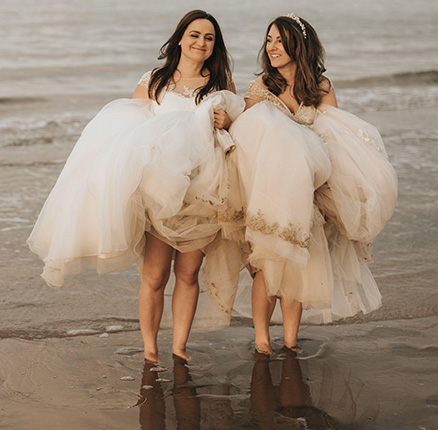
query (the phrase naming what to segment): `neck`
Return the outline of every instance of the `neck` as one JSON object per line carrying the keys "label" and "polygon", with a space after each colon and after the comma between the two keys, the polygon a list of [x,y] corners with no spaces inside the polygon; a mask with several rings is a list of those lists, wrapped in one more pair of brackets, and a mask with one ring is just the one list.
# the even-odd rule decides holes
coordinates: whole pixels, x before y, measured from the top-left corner
{"label": "neck", "polygon": [[297,69],[296,63],[291,63],[284,67],[278,69],[279,72],[287,82],[288,86],[293,87],[295,80],[296,69]]}
{"label": "neck", "polygon": [[180,60],[177,67],[177,71],[179,72],[181,78],[193,78],[202,77],[202,71],[204,66],[204,62],[194,62],[189,59],[185,58],[181,56]]}

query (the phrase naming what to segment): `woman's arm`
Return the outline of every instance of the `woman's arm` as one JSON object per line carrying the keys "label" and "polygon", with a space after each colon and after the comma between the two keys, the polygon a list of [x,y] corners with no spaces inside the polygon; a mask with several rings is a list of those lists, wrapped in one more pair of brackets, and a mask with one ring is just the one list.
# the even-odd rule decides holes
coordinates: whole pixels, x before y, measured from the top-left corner
{"label": "woman's arm", "polygon": [[322,98],[320,104],[327,104],[336,107],[338,107],[337,101],[334,89],[332,87],[327,95],[326,93]]}
{"label": "woman's arm", "polygon": [[140,98],[149,99],[148,90],[148,88],[144,87],[145,86],[139,84],[136,88],[132,97],[133,98]]}
{"label": "woman's arm", "polygon": [[323,95],[321,99],[320,105],[325,104],[332,105],[330,106],[338,107],[337,101],[335,93],[334,88],[329,79],[325,78],[326,79],[322,82],[321,87],[323,91]]}
{"label": "woman's arm", "polygon": [[231,82],[229,83],[226,89],[229,91],[234,92],[232,93],[236,94],[236,90],[235,85],[233,81],[229,81]]}
{"label": "woman's arm", "polygon": [[139,81],[135,90],[132,98],[138,98],[149,99],[148,88],[149,83],[151,76],[151,72],[149,71],[144,74]]}
{"label": "woman's arm", "polygon": [[267,90],[263,82],[262,77],[259,76],[249,84],[244,97],[245,103],[245,111],[253,106],[259,102],[263,100],[263,93]]}
{"label": "woman's arm", "polygon": [[[232,121],[224,110],[215,110],[214,113],[214,126],[215,128],[228,130],[232,123]],[[236,95],[236,89],[233,81],[230,81],[226,89],[227,90],[232,92]]]}
{"label": "woman's arm", "polygon": [[259,100],[251,99],[253,98],[245,98],[245,111],[253,106],[259,102]]}

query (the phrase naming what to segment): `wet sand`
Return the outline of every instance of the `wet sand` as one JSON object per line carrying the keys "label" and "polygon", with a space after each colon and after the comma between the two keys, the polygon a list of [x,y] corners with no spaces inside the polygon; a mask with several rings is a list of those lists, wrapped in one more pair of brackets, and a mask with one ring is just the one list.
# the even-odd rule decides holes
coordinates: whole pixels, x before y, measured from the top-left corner
{"label": "wet sand", "polygon": [[171,357],[171,331],[162,331],[159,338],[162,372],[151,372],[142,357],[140,332],[136,331],[125,333],[110,333],[106,338],[100,335],[80,336],[39,340],[0,339],[0,428],[13,430],[56,429],[74,430],[117,429],[304,429],[423,429],[432,430],[438,426],[438,367],[438,317],[337,326],[303,326],[300,331],[300,341],[305,351],[296,357],[282,351],[282,332],[279,326],[271,327],[275,354],[270,360],[253,353],[253,328],[237,326],[208,333],[193,333],[187,348],[193,358],[188,365]]}

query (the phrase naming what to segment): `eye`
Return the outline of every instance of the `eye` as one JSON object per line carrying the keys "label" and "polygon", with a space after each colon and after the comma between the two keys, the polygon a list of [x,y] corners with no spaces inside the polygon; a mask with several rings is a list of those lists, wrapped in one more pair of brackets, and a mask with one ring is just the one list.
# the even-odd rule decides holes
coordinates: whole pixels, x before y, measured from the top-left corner
{"label": "eye", "polygon": [[192,38],[196,38],[199,36],[195,34],[192,34],[191,36]]}
{"label": "eye", "polygon": [[209,41],[214,41],[213,37],[206,37],[206,40]]}

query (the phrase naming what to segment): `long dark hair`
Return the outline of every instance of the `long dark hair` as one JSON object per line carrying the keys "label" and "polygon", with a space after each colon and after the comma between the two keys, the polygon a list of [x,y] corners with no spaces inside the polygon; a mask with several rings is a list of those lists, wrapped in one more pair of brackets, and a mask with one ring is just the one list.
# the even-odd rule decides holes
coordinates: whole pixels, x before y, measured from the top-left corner
{"label": "long dark hair", "polygon": [[276,68],[272,67],[266,49],[267,38],[272,25],[276,26],[280,34],[283,46],[286,52],[292,60],[297,66],[293,91],[295,99],[299,102],[307,106],[313,105],[316,107],[321,103],[322,94],[328,92],[320,87],[329,80],[322,75],[326,70],[324,64],[325,53],[316,32],[310,24],[302,18],[299,19],[305,27],[306,37],[304,37],[303,30],[297,22],[291,18],[286,16],[279,16],[270,23],[266,32],[264,44],[259,52],[259,59],[262,69],[262,79],[267,88],[273,93],[278,96],[286,89],[287,83],[285,79]]}
{"label": "long dark hair", "polygon": [[159,60],[165,60],[165,64],[162,66],[153,70],[149,83],[148,90],[149,98],[159,102],[159,97],[161,93],[172,80],[181,56],[181,48],[179,44],[180,41],[191,22],[198,19],[207,19],[213,24],[215,31],[215,41],[213,51],[210,57],[204,62],[204,69],[208,70],[209,74],[209,79],[206,85],[198,91],[195,100],[197,104],[212,90],[221,90],[226,89],[231,80],[231,74],[230,57],[226,48],[219,25],[213,16],[201,10],[194,10],[187,13],[178,24],[174,32],[165,44],[161,47],[160,51]]}

